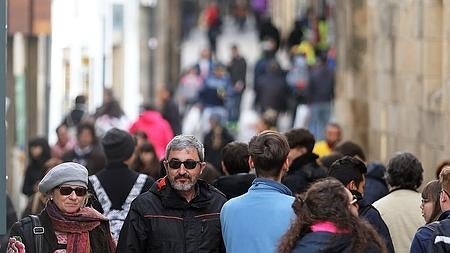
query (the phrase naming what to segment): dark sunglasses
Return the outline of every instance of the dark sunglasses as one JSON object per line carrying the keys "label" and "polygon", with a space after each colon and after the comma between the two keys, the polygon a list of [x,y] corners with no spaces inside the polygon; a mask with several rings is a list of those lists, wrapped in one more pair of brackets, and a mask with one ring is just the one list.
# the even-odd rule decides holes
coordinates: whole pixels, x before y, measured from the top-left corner
{"label": "dark sunglasses", "polygon": [[77,196],[81,197],[86,195],[87,193],[87,188],[79,187],[73,188],[69,186],[60,186],[59,189],[60,194],[64,196],[70,195],[73,191],[74,191]]}
{"label": "dark sunglasses", "polygon": [[197,164],[202,162],[200,161],[190,160],[186,160],[182,162],[182,161],[171,159],[171,160],[167,162],[170,168],[173,169],[178,169],[181,167],[182,163],[186,169],[192,169],[196,168]]}

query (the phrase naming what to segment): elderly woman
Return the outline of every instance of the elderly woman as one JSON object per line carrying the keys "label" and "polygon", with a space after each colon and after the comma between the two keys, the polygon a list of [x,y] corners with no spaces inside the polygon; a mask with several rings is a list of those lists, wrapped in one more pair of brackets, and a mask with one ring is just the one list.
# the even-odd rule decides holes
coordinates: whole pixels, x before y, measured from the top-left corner
{"label": "elderly woman", "polygon": [[47,196],[49,200],[41,214],[37,216],[37,220],[27,217],[15,223],[11,229],[7,252],[28,252],[52,252],[60,253],[115,252],[115,244],[110,233],[108,220],[101,214],[92,208],[84,206],[88,199],[87,185],[88,183],[88,172],[86,168],[79,164],[71,162],[67,162],[56,166],[48,172],[40,182],[38,186],[39,191]]}

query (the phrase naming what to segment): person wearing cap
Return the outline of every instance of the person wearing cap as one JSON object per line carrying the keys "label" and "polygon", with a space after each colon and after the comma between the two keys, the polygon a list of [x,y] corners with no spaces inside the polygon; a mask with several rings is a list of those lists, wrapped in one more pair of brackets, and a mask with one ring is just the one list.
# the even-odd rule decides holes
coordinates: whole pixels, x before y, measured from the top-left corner
{"label": "person wearing cap", "polygon": [[166,153],[163,163],[166,170],[167,176],[156,181],[149,191],[138,196],[133,202],[121,231],[118,243],[117,253],[158,252],[208,252],[212,253],[225,252],[223,245],[219,215],[220,210],[227,199],[222,193],[199,178],[206,166],[203,145],[193,135],[178,135],[173,138],[166,148]]}
{"label": "person wearing cap", "polygon": [[110,234],[109,225],[107,218],[91,207],[85,207],[89,196],[87,189],[88,181],[88,170],[83,166],[79,164],[71,162],[66,162],[53,167],[44,177],[40,182],[37,189],[48,197],[48,201],[43,211],[38,216],[39,226],[30,217],[26,217],[15,223],[11,228],[7,252],[32,252],[71,252],[75,253],[88,252],[115,252],[115,244]]}
{"label": "person wearing cap", "polygon": [[95,196],[93,203],[93,207],[108,218],[110,223],[111,231],[115,240],[117,240],[123,223],[130,207],[132,201],[140,194],[149,190],[154,181],[153,179],[144,174],[138,173],[130,169],[129,166],[134,160],[135,143],[134,139],[129,133],[116,128],[107,131],[101,142],[106,157],[107,163],[105,168],[94,175],[90,176],[88,185],[89,189]]}

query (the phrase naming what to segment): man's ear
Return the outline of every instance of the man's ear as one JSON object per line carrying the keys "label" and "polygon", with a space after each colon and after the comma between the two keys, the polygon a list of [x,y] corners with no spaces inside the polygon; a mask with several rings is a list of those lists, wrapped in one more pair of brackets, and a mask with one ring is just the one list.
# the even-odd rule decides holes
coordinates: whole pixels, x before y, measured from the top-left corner
{"label": "man's ear", "polygon": [[357,190],[358,188],[357,189],[356,184],[354,180],[351,180],[345,187],[350,190]]}
{"label": "man's ear", "polygon": [[251,157],[249,155],[248,162],[249,166],[251,170],[254,169],[255,169],[254,163]]}
{"label": "man's ear", "polygon": [[221,161],[221,165],[222,171],[225,175],[230,175],[226,168],[226,167],[223,161]]}

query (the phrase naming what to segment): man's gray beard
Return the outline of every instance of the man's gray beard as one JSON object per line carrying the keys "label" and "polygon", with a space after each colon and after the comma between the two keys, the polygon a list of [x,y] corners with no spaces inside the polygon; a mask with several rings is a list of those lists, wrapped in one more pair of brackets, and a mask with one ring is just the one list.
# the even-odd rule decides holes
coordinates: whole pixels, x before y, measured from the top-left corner
{"label": "man's gray beard", "polygon": [[178,183],[175,181],[169,180],[173,188],[179,191],[187,191],[192,190],[197,180],[193,181],[195,182],[182,183]]}

